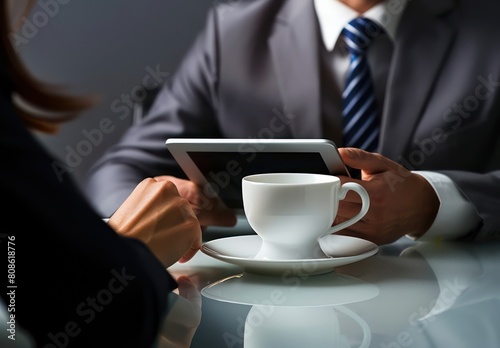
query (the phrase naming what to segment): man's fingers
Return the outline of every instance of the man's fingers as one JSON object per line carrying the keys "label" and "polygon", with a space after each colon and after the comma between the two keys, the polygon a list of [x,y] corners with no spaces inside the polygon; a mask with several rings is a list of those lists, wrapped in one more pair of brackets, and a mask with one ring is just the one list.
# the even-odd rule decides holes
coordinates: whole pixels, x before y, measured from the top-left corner
{"label": "man's fingers", "polygon": [[375,174],[387,171],[397,165],[395,162],[392,162],[379,154],[367,152],[356,148],[339,148],[339,152],[345,164],[350,167],[356,169],[360,169],[366,174]]}
{"label": "man's fingers", "polygon": [[216,226],[231,227],[235,225],[237,221],[236,215],[232,211],[226,210],[213,210],[209,211],[205,210],[201,210],[197,212],[197,216],[199,221],[202,226]]}

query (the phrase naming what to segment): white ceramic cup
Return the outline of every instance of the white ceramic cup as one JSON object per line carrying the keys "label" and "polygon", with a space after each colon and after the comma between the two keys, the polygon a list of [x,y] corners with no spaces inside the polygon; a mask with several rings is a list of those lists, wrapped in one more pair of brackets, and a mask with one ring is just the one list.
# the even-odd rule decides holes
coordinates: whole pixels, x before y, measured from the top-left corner
{"label": "white ceramic cup", "polygon": [[[246,176],[242,180],[242,191],[244,211],[249,224],[262,239],[262,245],[255,258],[271,260],[289,260],[314,259],[326,257],[319,245],[319,239],[326,235],[337,232],[357,222],[365,215],[369,208],[369,196],[365,189],[359,184],[350,182],[342,185],[338,177],[330,175],[299,173],[265,173]],[[361,209],[353,218],[331,227],[338,212],[339,201],[344,199],[349,190],[355,191],[362,199]]]}

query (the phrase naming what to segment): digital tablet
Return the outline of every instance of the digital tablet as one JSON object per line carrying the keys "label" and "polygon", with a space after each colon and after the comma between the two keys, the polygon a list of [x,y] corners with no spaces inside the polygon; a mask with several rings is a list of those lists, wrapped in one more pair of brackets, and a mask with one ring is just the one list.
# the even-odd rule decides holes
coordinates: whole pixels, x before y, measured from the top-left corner
{"label": "digital tablet", "polygon": [[241,212],[243,208],[241,186],[241,181],[244,176],[259,173],[293,172],[302,173],[314,173],[349,176],[348,170],[341,159],[336,146],[332,141],[323,139],[215,139],[193,138],[171,138],[166,141],[166,145],[169,151],[190,180],[202,186],[207,196],[219,196],[226,206]]}

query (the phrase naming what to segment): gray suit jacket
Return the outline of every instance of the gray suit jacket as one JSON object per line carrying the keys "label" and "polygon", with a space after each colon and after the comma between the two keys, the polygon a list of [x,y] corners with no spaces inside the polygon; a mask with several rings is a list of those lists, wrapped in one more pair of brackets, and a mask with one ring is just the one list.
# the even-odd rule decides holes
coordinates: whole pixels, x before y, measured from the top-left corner
{"label": "gray suit jacket", "polygon": [[[171,81],[164,86],[143,122],[129,130],[120,142],[95,164],[86,188],[89,197],[104,215],[110,215],[140,180],[146,176],[169,174],[183,176],[166,149],[164,142],[169,137],[286,138],[322,138],[326,135],[323,125],[319,57],[319,35],[312,1],[298,0],[257,0],[240,2],[230,2],[210,12],[205,29],[199,36]],[[414,0],[409,2],[398,29],[387,84],[383,108],[380,153],[403,164],[410,169],[439,171],[449,176],[475,205],[484,222],[480,234],[481,238],[491,237],[500,230],[500,44],[488,39],[500,37],[500,3],[488,0],[444,0],[436,4],[430,0]],[[334,138],[335,142],[341,146],[341,139]]]}

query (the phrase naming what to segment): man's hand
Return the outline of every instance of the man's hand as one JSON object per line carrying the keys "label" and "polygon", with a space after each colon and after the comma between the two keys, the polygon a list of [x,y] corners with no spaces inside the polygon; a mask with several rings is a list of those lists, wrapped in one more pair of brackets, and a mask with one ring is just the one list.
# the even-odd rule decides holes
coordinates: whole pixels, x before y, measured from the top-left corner
{"label": "man's hand", "polygon": [[237,221],[234,212],[226,208],[222,202],[216,197],[209,197],[204,193],[203,188],[190,181],[170,176],[157,176],[156,180],[165,180],[173,182],[176,186],[181,196],[187,199],[191,205],[199,221],[202,226],[225,226],[229,227],[235,225]]}
{"label": "man's hand", "polygon": [[[380,245],[390,243],[407,234],[417,237],[423,235],[433,223],[439,207],[439,200],[432,186],[421,176],[409,171],[397,163],[381,155],[353,148],[339,148],[340,155],[347,166],[361,170],[361,181],[343,176],[341,178],[342,183],[351,181],[358,183],[364,187],[370,196],[370,209],[363,219],[349,227],[336,233],[366,239]],[[335,223],[347,220],[353,216],[360,210],[361,202],[357,194],[349,192],[345,199],[341,201]]]}

